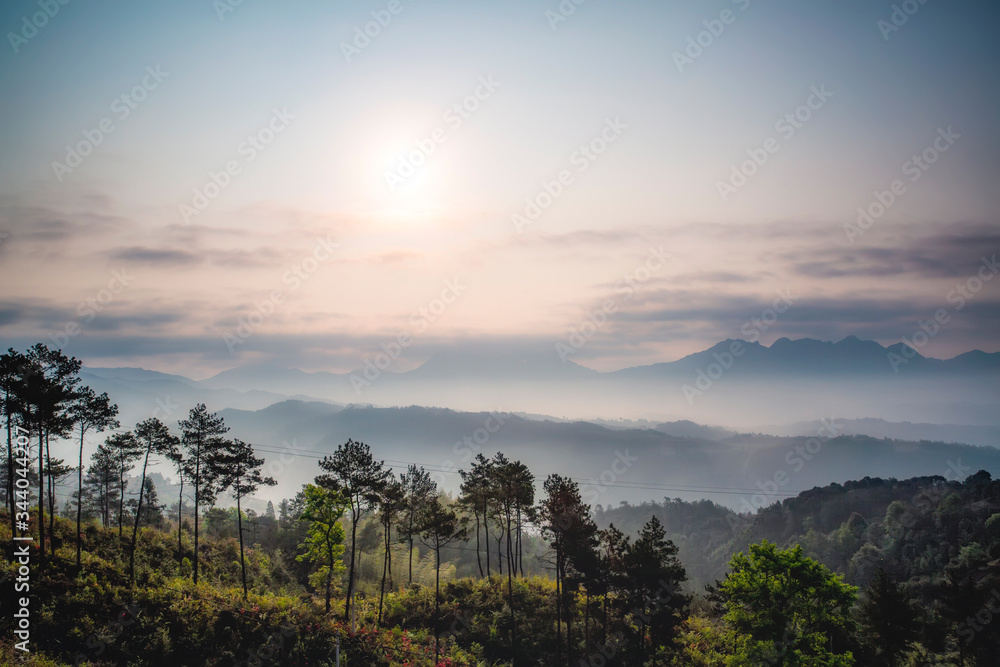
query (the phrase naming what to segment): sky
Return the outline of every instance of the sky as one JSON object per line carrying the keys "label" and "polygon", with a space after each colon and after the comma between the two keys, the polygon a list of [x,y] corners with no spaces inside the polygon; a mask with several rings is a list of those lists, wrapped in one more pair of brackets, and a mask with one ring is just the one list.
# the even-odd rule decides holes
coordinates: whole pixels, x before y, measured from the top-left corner
{"label": "sky", "polygon": [[601,370],[672,360],[734,337],[784,294],[793,304],[757,333],[765,344],[783,336],[837,340],[850,334],[889,345],[911,336],[943,309],[949,314],[920,351],[943,359],[973,349],[1000,351],[1000,282],[996,276],[1000,159],[1000,45],[996,2],[679,0],[665,2],[416,0],[278,1],[18,2],[0,8],[0,119],[0,343],[21,349],[40,339],[93,366],[138,366],[201,378],[243,364],[271,363],[313,370],[348,371],[402,339],[394,370],[406,370],[455,345],[552,348],[576,335],[573,361]]}

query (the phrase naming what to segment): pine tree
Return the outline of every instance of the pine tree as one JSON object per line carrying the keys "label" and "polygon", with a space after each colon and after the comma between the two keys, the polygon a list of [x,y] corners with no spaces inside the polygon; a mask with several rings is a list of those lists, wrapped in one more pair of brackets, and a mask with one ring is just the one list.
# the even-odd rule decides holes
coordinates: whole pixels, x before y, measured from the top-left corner
{"label": "pine tree", "polygon": [[188,419],[178,422],[182,433],[182,442],[186,455],[183,460],[184,471],[194,487],[194,508],[195,512],[194,537],[193,581],[197,584],[199,575],[199,534],[200,506],[214,503],[217,492],[216,484],[221,473],[216,463],[219,454],[225,450],[230,443],[222,436],[229,431],[222,418],[213,413],[209,413],[205,404],[199,404],[190,410]]}
{"label": "pine tree", "polygon": [[142,456],[142,445],[130,430],[123,433],[113,435],[107,438],[105,442],[114,454],[115,468],[119,486],[119,493],[118,500],[119,504],[118,519],[119,537],[123,537],[124,511],[124,505],[125,495],[128,483],[128,475]]}
{"label": "pine tree", "polygon": [[143,461],[140,483],[140,490],[137,502],[130,548],[129,573],[130,580],[134,582],[134,567],[137,538],[142,510],[147,478],[147,471],[150,455],[156,454],[168,457],[176,455],[181,440],[171,434],[165,425],[156,418],[151,418],[135,426],[135,436]]}
{"label": "pine tree", "polygon": [[383,604],[387,574],[392,587],[392,529],[405,509],[405,496],[402,483],[390,476],[381,492],[379,500],[379,518],[383,532],[383,570],[380,588],[378,622],[381,626],[382,620]]}
{"label": "pine tree", "polygon": [[408,583],[412,585],[412,572],[414,541],[419,533],[419,518],[423,509],[436,490],[436,484],[431,478],[429,473],[422,467],[410,464],[407,471],[399,477],[404,490],[406,509],[400,529],[400,537],[408,543],[409,550],[408,567]]}
{"label": "pine tree", "polygon": [[262,476],[261,469],[266,460],[255,456],[252,446],[236,438],[228,447],[215,455],[212,464],[221,472],[218,488],[222,490],[230,489],[236,503],[237,525],[239,537],[241,573],[244,597],[248,598],[248,590],[246,578],[245,553],[242,520],[241,500],[246,496],[255,493],[260,486],[273,486],[277,483],[273,478]]}
{"label": "pine tree", "polygon": [[44,514],[45,498],[44,482],[46,475],[44,462],[48,452],[47,447],[50,437],[64,435],[73,423],[67,412],[76,395],[76,388],[80,381],[78,374],[82,364],[78,359],[66,357],[58,350],[51,350],[41,342],[28,349],[21,368],[23,394],[19,406],[23,413],[22,420],[25,426],[35,430],[38,444],[38,464],[39,566],[44,568],[45,558]]}
{"label": "pine tree", "polygon": [[76,562],[77,570],[81,570],[81,543],[83,471],[83,455],[85,434],[90,430],[101,432],[107,429],[119,428],[120,424],[117,418],[118,406],[111,403],[107,393],[103,393],[98,396],[90,387],[83,387],[77,396],[71,408],[72,416],[78,427],[80,436],[77,499],[76,534]]}
{"label": "pine tree", "polygon": [[865,632],[865,637],[878,664],[887,667],[895,667],[910,644],[919,638],[920,628],[918,617],[903,587],[892,579],[881,566],[876,572],[863,597],[859,608],[860,616]]}
{"label": "pine tree", "polygon": [[440,583],[441,549],[456,541],[464,541],[467,537],[466,531],[454,509],[445,506],[439,497],[435,496],[427,503],[421,516],[420,529],[420,539],[423,544],[434,551],[436,564],[435,579],[435,661],[437,665],[440,652]]}
{"label": "pine tree", "polygon": [[316,484],[328,489],[340,492],[347,501],[351,514],[351,560],[349,568],[347,597],[344,616],[345,621],[349,619],[354,594],[357,551],[357,530],[359,521],[371,509],[377,506],[380,493],[391,475],[384,467],[384,462],[374,460],[369,445],[349,439],[345,444],[339,446],[333,455],[324,457],[319,464],[324,473],[316,478]]}

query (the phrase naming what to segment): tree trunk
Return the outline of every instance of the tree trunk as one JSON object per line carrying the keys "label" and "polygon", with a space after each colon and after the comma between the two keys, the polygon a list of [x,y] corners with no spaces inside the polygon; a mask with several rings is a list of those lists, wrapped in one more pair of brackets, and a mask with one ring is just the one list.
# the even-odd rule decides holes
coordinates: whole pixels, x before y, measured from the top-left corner
{"label": "tree trunk", "polygon": [[602,639],[602,643],[607,644],[607,639],[608,623],[609,619],[608,612],[608,601],[610,594],[610,584],[605,586],[603,605],[603,616]]}
{"label": "tree trunk", "polygon": [[557,636],[556,653],[557,651],[557,664],[561,667],[562,663],[562,605],[561,582],[561,563],[562,557],[558,545],[556,548],[556,588]]}
{"label": "tree trunk", "polygon": [[[12,418],[9,397],[9,392],[5,392],[4,413],[6,417],[7,446],[8,458],[8,477],[7,492],[10,509],[11,537],[16,536],[16,519],[14,485],[14,471],[13,448],[11,421]],[[11,559],[13,562],[13,555],[14,543],[12,539],[11,544]]]}
{"label": "tree trunk", "polygon": [[360,514],[360,509],[356,510],[352,501],[352,526],[351,561],[347,594],[345,605],[344,622],[350,621],[350,610],[353,600],[356,556],[356,533],[357,525]]}
{"label": "tree trunk", "polygon": [[516,617],[514,603],[512,584],[514,569],[512,565],[513,551],[510,540],[510,533],[509,512],[508,515],[508,538],[507,542],[508,562],[508,569],[507,573],[508,583],[508,598],[510,610],[511,628],[511,647],[512,665],[516,665],[516,645],[517,641],[516,626]]}
{"label": "tree trunk", "polygon": [[180,486],[178,508],[178,550],[177,554],[179,567],[183,560],[182,539],[182,515],[183,493],[183,486],[184,482],[183,475],[179,467]]}
{"label": "tree trunk", "polygon": [[137,543],[137,536],[139,527],[145,483],[149,454],[149,448],[147,447],[141,478],[140,490],[136,509],[136,513],[131,541],[129,571],[130,582],[135,583],[134,572],[135,554]]}
{"label": "tree trunk", "polygon": [[484,575],[481,554],[480,527],[480,518],[478,508],[474,506],[474,512],[476,523],[476,547],[477,563],[481,579]]}
{"label": "tree trunk", "polygon": [[409,563],[408,580],[408,584],[412,585],[412,567],[414,543],[413,532],[413,511],[411,508],[411,513],[409,517],[408,526]]}
{"label": "tree trunk", "polygon": [[483,509],[483,526],[485,535],[486,555],[486,574],[487,578],[491,578],[490,543],[488,508],[486,503],[484,500]]}
{"label": "tree trunk", "polygon": [[334,530],[332,524],[327,530],[325,535],[329,562],[326,582],[325,599],[325,610],[327,614],[330,612],[331,590],[332,586],[332,578],[334,566],[334,552],[330,537],[330,533]]}
{"label": "tree trunk", "polygon": [[[82,506],[83,456],[85,427],[82,421],[81,422],[78,476],[78,492],[77,505],[76,528],[76,565],[78,574],[82,569],[81,561],[82,539]],[[8,432],[8,445],[9,443],[9,430]]]}
{"label": "tree trunk", "polygon": [[439,592],[440,570],[440,543],[435,540],[436,564],[435,589],[435,621],[434,625],[435,643],[435,666],[439,661],[439,657],[440,649],[439,645],[440,613],[440,596]]}
{"label": "tree trunk", "polygon": [[38,513],[39,519],[38,523],[39,541],[39,563],[40,569],[44,567],[45,554],[44,507],[44,439],[42,426],[39,423],[39,451],[38,455],[39,467],[38,483],[39,487],[38,508]]}
{"label": "tree trunk", "polygon": [[503,523],[498,521],[498,528],[496,542],[498,565],[498,570],[499,576],[503,577],[503,554],[501,550],[501,547],[503,543]]}
{"label": "tree trunk", "polygon": [[381,582],[379,599],[378,624],[382,625],[383,608],[383,604],[386,580],[388,568],[389,550],[389,527],[385,525],[384,544],[385,551],[383,559],[383,572]]}
{"label": "tree trunk", "polygon": [[[246,576],[243,531],[242,527],[241,498],[239,493],[236,494],[237,508],[237,513],[239,537],[241,570],[242,582],[245,601],[248,597],[248,592]],[[239,484],[239,479],[237,482],[237,487]]]}
{"label": "tree trunk", "polygon": [[517,568],[522,578],[524,577],[523,566],[522,541],[521,516],[520,505],[517,506],[516,527],[516,552]]}
{"label": "tree trunk", "polygon": [[119,535],[120,541],[123,535],[123,523],[124,517],[123,513],[125,492],[127,484],[124,466],[124,460],[122,460],[120,469],[119,470],[119,485],[120,489],[119,506],[118,519]]}
{"label": "tree trunk", "polygon": [[46,444],[46,465],[48,469],[49,481],[48,495],[49,509],[49,539],[51,551],[54,556],[55,551],[54,530],[54,517],[55,513],[54,506],[54,480],[51,463],[49,437],[47,433],[45,440]]}
{"label": "tree trunk", "polygon": [[198,554],[199,556],[199,504],[201,493],[200,466],[200,442],[196,451],[194,486],[195,488],[194,497],[194,537],[193,580],[196,585],[198,583],[199,567]]}

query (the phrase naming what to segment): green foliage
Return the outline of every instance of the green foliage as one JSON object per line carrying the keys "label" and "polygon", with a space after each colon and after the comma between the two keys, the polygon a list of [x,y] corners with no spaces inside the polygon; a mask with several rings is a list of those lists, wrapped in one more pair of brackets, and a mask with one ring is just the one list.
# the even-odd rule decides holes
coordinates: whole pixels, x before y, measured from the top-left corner
{"label": "green foliage", "polygon": [[822,565],[805,556],[800,546],[781,551],[773,544],[765,541],[759,545],[751,545],[748,554],[738,553],[730,561],[731,571],[718,588],[726,609],[725,620],[738,633],[749,636],[756,644],[753,648],[755,654],[782,665],[852,665],[852,653],[844,649],[843,640],[855,627],[848,613],[856,599],[856,589],[848,585]]}
{"label": "green foliage", "polygon": [[[322,580],[325,593],[326,610],[329,612],[334,576],[344,570],[340,559],[343,557],[345,532],[340,522],[347,508],[347,502],[339,492],[314,485],[307,485],[304,489],[305,505],[301,519],[310,523],[306,537],[302,545],[306,552],[299,556],[298,560],[309,562],[318,567],[325,575]],[[310,578],[310,584],[316,581],[315,576]]]}

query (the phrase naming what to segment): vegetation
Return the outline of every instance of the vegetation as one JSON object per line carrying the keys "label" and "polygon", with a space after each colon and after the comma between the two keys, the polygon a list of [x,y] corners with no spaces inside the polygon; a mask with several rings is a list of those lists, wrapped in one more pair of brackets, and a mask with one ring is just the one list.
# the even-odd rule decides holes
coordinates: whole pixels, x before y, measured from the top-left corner
{"label": "vegetation", "polygon": [[[26,664],[331,665],[339,652],[343,665],[687,665],[890,666],[994,664],[1000,645],[1000,566],[1000,483],[983,470],[959,482],[932,477],[900,481],[869,479],[809,491],[752,514],[738,514],[708,501],[591,507],[583,501],[577,481],[553,474],[541,481],[521,462],[480,454],[464,472],[459,497],[444,495],[418,464],[397,477],[364,443],[349,440],[317,465],[315,483],[259,515],[244,502],[273,480],[263,475],[264,462],[251,444],[228,438],[225,422],[200,404],[173,428],[153,418],[121,431],[114,406],[78,383],[79,362],[37,345],[23,355],[12,350],[0,358],[3,417],[11,434],[25,428],[31,435],[33,503],[18,491],[15,448],[8,447],[0,541],[24,532],[13,517],[30,512],[32,657]],[[194,497],[186,512],[183,489],[166,516],[148,469],[153,458],[171,463]],[[68,468],[49,451],[61,439],[83,448],[87,434],[109,431],[86,467]],[[23,657],[15,645],[11,614],[0,619],[0,660],[7,664]],[[5,550],[1,606],[13,609],[18,563]],[[77,491],[59,515],[53,503],[53,486],[76,471]],[[407,559],[407,581],[394,581],[391,564]],[[225,492],[236,506],[215,506]]]}

